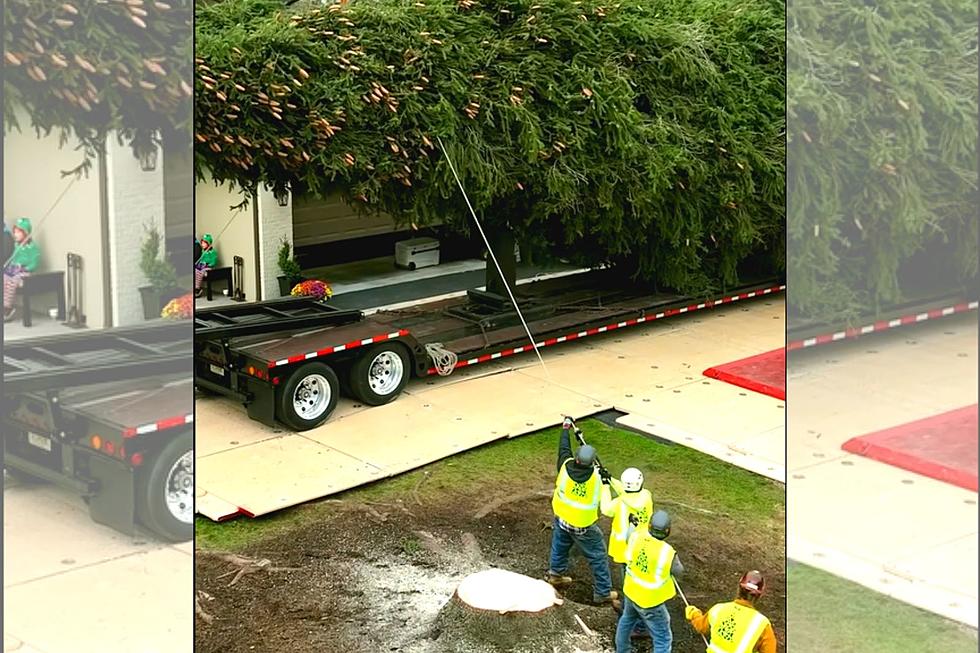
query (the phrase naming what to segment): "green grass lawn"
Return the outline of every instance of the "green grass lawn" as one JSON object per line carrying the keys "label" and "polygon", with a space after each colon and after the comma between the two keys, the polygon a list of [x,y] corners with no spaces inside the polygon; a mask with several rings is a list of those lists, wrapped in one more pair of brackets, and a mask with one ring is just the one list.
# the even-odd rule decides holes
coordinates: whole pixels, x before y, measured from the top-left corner
{"label": "green grass lawn", "polygon": [[900,602],[851,582],[798,563],[790,562],[787,569],[788,625],[787,641],[793,653],[976,653],[978,644],[977,631]]}
{"label": "green grass lawn", "polygon": [[[755,522],[755,528],[778,530],[783,527],[784,490],[782,485],[681,446],[664,444],[593,420],[579,422],[588,442],[596,447],[603,464],[617,477],[627,466],[638,466],[646,476],[646,485],[654,494],[655,503],[682,518],[683,514],[705,510]],[[417,494],[420,500],[437,500],[448,493],[469,495],[484,492],[491,485],[509,488],[518,493],[531,489],[549,487],[555,477],[559,426],[514,439],[493,443],[413,471],[332,497],[352,501],[388,501]],[[235,551],[304,521],[328,514],[335,505],[327,502],[315,502],[256,519],[237,519],[220,524],[198,517],[196,524],[197,547]]]}

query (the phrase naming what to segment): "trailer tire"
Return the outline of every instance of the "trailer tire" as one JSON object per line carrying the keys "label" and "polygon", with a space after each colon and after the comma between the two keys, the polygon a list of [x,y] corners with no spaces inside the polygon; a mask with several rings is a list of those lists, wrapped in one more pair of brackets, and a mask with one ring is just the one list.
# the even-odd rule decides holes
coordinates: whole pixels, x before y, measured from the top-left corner
{"label": "trailer tire", "polygon": [[407,349],[401,342],[389,341],[375,344],[364,350],[351,366],[349,380],[352,394],[365,405],[378,406],[389,403],[399,396],[411,375],[411,359]]}
{"label": "trailer tire", "polygon": [[[330,367],[321,362],[309,362],[295,369],[287,379],[277,397],[277,416],[280,421],[295,431],[306,431],[324,423],[336,407],[340,392],[338,377]],[[308,411],[304,415],[304,405]]]}
{"label": "trailer tire", "polygon": [[[184,431],[166,445],[159,453],[148,460],[137,480],[136,491],[137,495],[136,510],[139,521],[146,527],[166,540],[173,542],[184,542],[193,538],[194,530],[194,464],[193,435],[191,431]],[[179,515],[174,514],[175,509]]]}

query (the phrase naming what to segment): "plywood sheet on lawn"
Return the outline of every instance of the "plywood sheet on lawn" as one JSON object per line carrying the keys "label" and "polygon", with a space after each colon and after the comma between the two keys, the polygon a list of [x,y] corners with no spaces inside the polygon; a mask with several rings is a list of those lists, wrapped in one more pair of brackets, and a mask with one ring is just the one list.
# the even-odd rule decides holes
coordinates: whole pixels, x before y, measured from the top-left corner
{"label": "plywood sheet on lawn", "polygon": [[[46,653],[105,653],[110,652],[167,653],[193,650],[193,614],[187,603],[193,592],[193,557],[170,547],[121,557],[67,574],[60,574],[22,585],[4,588],[4,630],[18,639]],[[74,600],[68,605],[63,597],[84,596],[85,600]],[[53,615],[51,608],[58,605],[62,607]]]}
{"label": "plywood sheet on lawn", "polygon": [[[914,579],[920,582],[927,582],[935,586],[963,596],[964,600],[972,598],[975,606],[977,598],[978,550],[976,535],[969,535],[951,541],[939,544],[928,550],[890,561],[885,567],[899,575]],[[955,565],[947,564],[949,560],[957,560],[960,564]]]}
{"label": "plywood sheet on lawn", "polygon": [[787,535],[788,555],[791,559],[843,578],[900,601],[976,628],[978,624],[978,602],[976,597],[955,592],[938,585],[889,572],[880,561],[849,555],[833,548],[812,543],[788,530]]}
{"label": "plywood sheet on lawn", "polygon": [[519,373],[543,382],[549,382],[566,390],[591,397],[598,403],[614,406],[616,402],[629,397],[652,397],[659,390],[672,388],[689,383],[694,379],[693,371],[662,364],[653,364],[641,357],[624,357],[596,348],[579,351],[577,346],[576,350],[561,358],[553,359],[547,363],[547,372],[539,366],[524,368]]}
{"label": "plywood sheet on lawn", "polygon": [[200,481],[198,481],[196,489],[195,504],[195,509],[196,513],[201,514],[214,521],[221,521],[235,516],[239,514],[239,507],[208,492],[200,486]]}
{"label": "plywood sheet on lawn", "polygon": [[[948,337],[949,325],[937,322],[911,327],[919,346],[908,345],[905,337],[898,333],[870,336],[861,341],[831,345],[802,356],[790,354],[787,386],[789,415],[788,459],[790,469],[805,467],[822,458],[843,456],[840,446],[852,437],[922,419],[975,402],[977,392],[976,359],[958,354],[976,350],[976,327],[957,326]],[[946,341],[948,351],[938,356],[924,345],[938,339]],[[877,354],[866,354],[872,344]]]}
{"label": "plywood sheet on lawn", "polygon": [[[486,420],[484,415],[475,415],[451,408],[452,392],[448,396],[442,390],[424,393],[422,397],[405,395],[390,404],[373,409],[355,419],[347,419],[336,423],[330,422],[305,434],[308,438],[373,466],[387,475],[403,472],[506,436],[506,431]],[[442,393],[441,401],[433,401],[432,395]]]}
{"label": "plywood sheet on lawn", "polygon": [[[788,483],[787,530],[808,547],[835,553],[844,560],[857,559],[871,563],[864,576],[850,579],[870,587],[882,583],[879,577],[886,572],[895,577],[896,562],[917,560],[954,541],[969,538],[973,543],[972,551],[949,551],[950,556],[933,560],[932,566],[906,564],[906,570],[914,581],[930,587],[933,594],[942,595],[950,592],[977,600],[977,577],[962,573],[976,560],[977,510],[975,493],[855,456],[849,456],[842,461],[831,461],[791,474]],[[938,603],[925,608],[947,614],[948,603]],[[926,520],[928,528],[912,528],[916,518]],[[831,571],[849,578],[850,570],[843,567]],[[911,582],[899,575],[893,582]],[[798,558],[792,545],[787,555]]]}
{"label": "plywood sheet on lawn", "polygon": [[645,416],[634,414],[628,414],[619,418],[615,421],[624,427],[634,429],[688,447],[752,472],[779,482],[785,482],[785,472],[782,459],[770,458],[772,450],[778,450],[781,439],[780,434],[772,434],[773,442],[767,442],[765,447],[759,446],[757,452],[744,447],[740,448],[733,443],[681,429],[662,422],[655,422]]}
{"label": "plywood sheet on lawn", "polygon": [[645,359],[652,364],[675,365],[696,370],[699,375],[706,367],[781,346],[781,339],[772,337],[780,335],[776,333],[761,337],[745,333],[744,340],[753,340],[749,345],[732,337],[732,332],[752,328],[744,323],[732,322],[728,329],[719,329],[717,333],[710,334],[692,330],[666,329],[666,325],[638,326],[639,331],[626,331],[621,334],[609,334],[591,342],[596,347],[606,351]]}
{"label": "plywood sheet on lawn", "polygon": [[713,380],[704,380],[669,389],[660,390],[648,397],[625,398],[618,401],[616,407],[625,412],[643,415],[657,422],[730,443],[782,427],[785,421],[785,408],[782,401]]}
{"label": "plywood sheet on lawn", "polygon": [[195,457],[199,459],[216,453],[260,442],[277,436],[277,430],[268,428],[249,418],[243,406],[233,400],[222,397],[198,397],[195,402],[195,422],[197,426],[195,434]]}
{"label": "plywood sheet on lawn", "polygon": [[[874,553],[878,559],[890,560],[954,538],[977,532],[977,507],[965,502],[977,494],[853,455],[841,461],[830,461],[791,475],[789,493],[792,503],[788,508],[789,525],[817,543],[836,546],[850,554]],[[929,524],[928,528],[911,528],[915,515],[922,515]]]}
{"label": "plywood sheet on lawn", "polygon": [[56,574],[74,573],[80,568],[118,557],[165,546],[141,536],[131,537],[92,521],[87,508],[80,498],[53,485],[27,485],[4,489],[4,560],[3,583],[7,587]]}
{"label": "plywood sheet on lawn", "polygon": [[203,489],[235,504],[249,513],[258,516],[318,498],[383,477],[382,470],[295,432],[197,459],[196,483]]}

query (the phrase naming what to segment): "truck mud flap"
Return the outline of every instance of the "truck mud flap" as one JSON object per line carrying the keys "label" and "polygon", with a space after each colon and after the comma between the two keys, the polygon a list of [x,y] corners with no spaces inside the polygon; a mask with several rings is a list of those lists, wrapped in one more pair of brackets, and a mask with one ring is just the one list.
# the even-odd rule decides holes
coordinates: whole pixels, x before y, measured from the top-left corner
{"label": "truck mud flap", "polygon": [[251,396],[251,401],[245,404],[248,416],[252,419],[272,428],[277,428],[275,399],[276,393],[275,388],[266,384],[254,384],[248,389]]}
{"label": "truck mud flap", "polygon": [[90,516],[95,522],[103,524],[128,535],[134,535],[136,531],[135,498],[135,475],[133,470],[127,466],[117,462],[94,455],[89,461],[89,468],[91,476],[98,481],[98,490],[89,499]]}

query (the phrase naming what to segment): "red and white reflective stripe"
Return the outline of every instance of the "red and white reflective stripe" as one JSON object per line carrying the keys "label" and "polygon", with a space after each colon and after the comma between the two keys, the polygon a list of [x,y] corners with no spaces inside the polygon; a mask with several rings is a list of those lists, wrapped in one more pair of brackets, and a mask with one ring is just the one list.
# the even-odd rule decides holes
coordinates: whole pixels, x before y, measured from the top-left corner
{"label": "red and white reflective stripe", "polygon": [[396,332],[394,332],[330,347],[312,352],[291,356],[287,358],[274,361],[269,363],[269,369],[299,362],[347,350],[409,335],[409,331],[403,329]]}
{"label": "red and white reflective stripe", "polygon": [[[541,348],[622,328],[716,306],[723,304],[770,294],[786,290],[786,285],[780,285],[696,304],[689,305],[685,307],[671,309],[637,318],[548,339],[535,343],[537,347]],[[496,359],[535,350],[533,345],[529,344],[465,360],[459,360],[453,369],[474,365]],[[432,375],[437,373],[436,367],[431,367],[426,374]]]}
{"label": "red and white reflective stripe", "polygon": [[193,423],[194,419],[194,414],[187,414],[182,416],[178,416],[157,421],[153,423],[143,425],[124,429],[123,434],[123,438],[132,438],[137,436],[164,430],[184,425]]}
{"label": "red and white reflective stripe", "polygon": [[787,343],[786,347],[787,351],[791,351],[811,347],[841,340],[855,338],[872,333],[879,332],[902,326],[940,318],[978,309],[978,301],[972,301],[932,310],[889,320],[881,320],[862,327],[849,328],[841,331]]}

